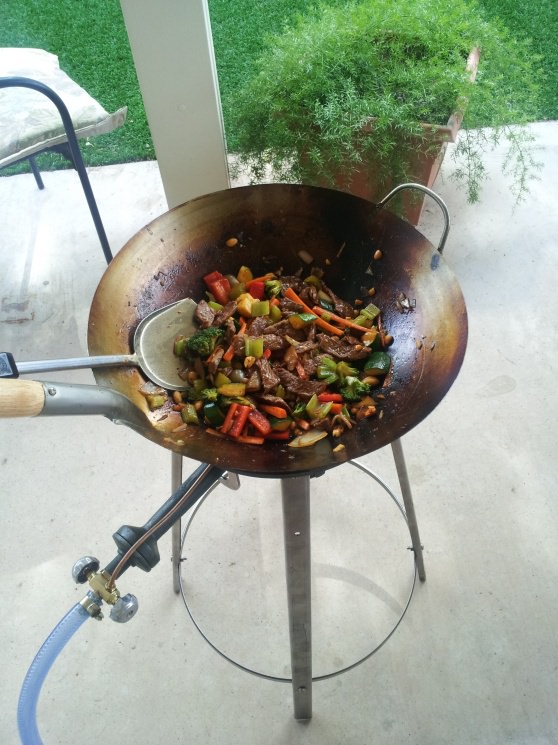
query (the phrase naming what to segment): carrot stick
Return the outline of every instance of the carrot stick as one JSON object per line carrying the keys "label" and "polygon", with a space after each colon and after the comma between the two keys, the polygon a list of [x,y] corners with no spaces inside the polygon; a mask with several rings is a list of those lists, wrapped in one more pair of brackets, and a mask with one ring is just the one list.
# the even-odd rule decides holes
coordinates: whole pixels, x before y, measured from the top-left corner
{"label": "carrot stick", "polygon": [[285,431],[274,431],[269,434],[264,438],[267,440],[287,440],[291,439],[292,435],[290,429]]}
{"label": "carrot stick", "polygon": [[271,416],[275,417],[277,419],[282,419],[287,418],[288,415],[286,410],[279,406],[268,405],[260,404],[259,407],[260,409]]}
{"label": "carrot stick", "polygon": [[314,306],[311,310],[312,313],[316,314],[325,318],[333,320],[340,324],[352,329],[354,329],[364,333],[364,332],[368,332],[372,329],[355,323],[349,319],[344,318],[332,313],[329,311],[318,306]]}
{"label": "carrot stick", "polygon": [[252,283],[257,282],[265,282],[270,280],[274,278],[276,276],[272,273],[268,273],[264,275],[259,277],[255,277],[247,282],[246,281],[245,287],[246,285],[246,290],[249,291],[249,288]]}
{"label": "carrot stick", "polygon": [[[284,293],[285,297],[302,306],[306,312],[313,313],[312,309],[307,305],[304,302],[290,286]],[[330,333],[336,335],[343,335],[343,331],[333,326],[320,317],[318,317],[315,322],[319,326]]]}
{"label": "carrot stick", "polygon": [[344,403],[332,403],[331,409],[330,410],[330,414],[335,415],[341,413],[344,407]]}
{"label": "carrot stick", "polygon": [[218,437],[223,438],[225,438],[225,435],[217,430],[216,430],[212,428],[206,427],[205,430],[208,434]]}
{"label": "carrot stick", "polygon": [[244,444],[262,445],[265,441],[264,437],[258,436],[252,436],[240,435],[235,438],[235,440]]}
{"label": "carrot stick", "polygon": [[296,371],[298,375],[301,380],[305,380],[309,377],[308,376],[303,365],[300,361],[297,361],[295,367]]}
{"label": "carrot stick", "polygon": [[232,343],[231,344],[228,348],[224,354],[222,359],[225,361],[231,361],[234,355],[234,347]]}

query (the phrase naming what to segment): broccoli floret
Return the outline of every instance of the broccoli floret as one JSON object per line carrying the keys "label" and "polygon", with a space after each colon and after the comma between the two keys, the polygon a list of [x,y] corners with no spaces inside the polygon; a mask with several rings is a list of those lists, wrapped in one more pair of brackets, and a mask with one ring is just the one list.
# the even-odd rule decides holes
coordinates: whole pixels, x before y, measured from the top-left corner
{"label": "broccoli floret", "polygon": [[281,293],[282,287],[280,280],[269,280],[265,282],[265,295],[269,298],[277,297]]}
{"label": "broccoli floret", "polygon": [[354,367],[348,364],[346,361],[342,360],[336,364],[335,371],[338,377],[340,382],[343,383],[349,377],[355,376],[358,374],[358,370]]}
{"label": "broccoli floret", "polygon": [[209,327],[196,332],[193,336],[189,337],[186,344],[189,353],[206,359],[214,350],[220,337],[223,335],[223,329],[215,327]]}
{"label": "broccoli floret", "polygon": [[218,392],[216,388],[206,388],[201,391],[201,398],[206,401],[211,402],[216,402],[219,396]]}
{"label": "broccoli floret", "polygon": [[339,390],[345,400],[352,402],[357,402],[365,395],[369,393],[370,389],[370,385],[361,381],[358,377],[352,376],[347,376],[344,381],[344,385]]}
{"label": "broccoli floret", "polygon": [[194,402],[200,400],[200,395],[199,391],[192,386],[188,386],[181,390],[183,400],[185,400],[188,402]]}

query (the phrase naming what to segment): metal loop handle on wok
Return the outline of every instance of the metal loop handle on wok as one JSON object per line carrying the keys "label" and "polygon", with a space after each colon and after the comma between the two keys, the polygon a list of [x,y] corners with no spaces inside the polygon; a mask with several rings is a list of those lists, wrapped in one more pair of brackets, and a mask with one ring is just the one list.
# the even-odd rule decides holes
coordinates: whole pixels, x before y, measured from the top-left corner
{"label": "metal loop handle on wok", "polygon": [[424,193],[432,198],[438,205],[443,213],[444,221],[444,228],[437,249],[440,254],[442,254],[450,229],[450,218],[448,209],[444,202],[439,195],[429,188],[421,184],[415,183],[407,183],[399,185],[389,192],[383,199],[378,202],[378,206],[383,207],[398,193],[406,189],[415,189]]}

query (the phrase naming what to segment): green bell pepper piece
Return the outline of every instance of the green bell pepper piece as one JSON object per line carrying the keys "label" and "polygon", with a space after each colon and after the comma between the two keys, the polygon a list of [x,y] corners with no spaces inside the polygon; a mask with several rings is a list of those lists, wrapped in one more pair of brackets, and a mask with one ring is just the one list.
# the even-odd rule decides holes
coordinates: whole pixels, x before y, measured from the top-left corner
{"label": "green bell pepper piece", "polygon": [[181,417],[183,422],[187,424],[194,424],[199,425],[199,419],[197,411],[192,403],[186,403],[181,411]]}
{"label": "green bell pepper piece", "polygon": [[225,417],[224,413],[216,403],[213,402],[209,402],[204,405],[203,410],[204,417],[211,427],[216,428],[222,425],[224,421]]}

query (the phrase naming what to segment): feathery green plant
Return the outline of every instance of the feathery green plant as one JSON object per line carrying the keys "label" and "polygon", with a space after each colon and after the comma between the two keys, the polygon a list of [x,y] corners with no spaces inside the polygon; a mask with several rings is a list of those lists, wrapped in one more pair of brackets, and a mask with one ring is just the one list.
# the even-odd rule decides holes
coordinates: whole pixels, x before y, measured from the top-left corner
{"label": "feathery green plant", "polygon": [[[515,40],[495,21],[487,21],[474,0],[363,0],[338,7],[324,7],[296,20],[281,33],[270,36],[249,80],[235,95],[234,108],[229,108],[239,170],[248,168],[255,183],[271,173],[276,180],[333,184],[339,170],[349,180],[361,165],[373,160],[376,170],[402,181],[413,180],[409,147],[438,148],[425,124],[444,125],[458,106],[465,106],[465,136],[460,139],[454,154],[459,163],[454,176],[465,184],[470,201],[478,200],[484,174],[483,155],[501,141],[508,144],[506,167],[518,200],[523,197],[536,168],[531,134],[522,125],[532,120],[538,101],[537,58],[526,41]],[[475,83],[465,65],[470,51],[478,46],[482,54]]]}

